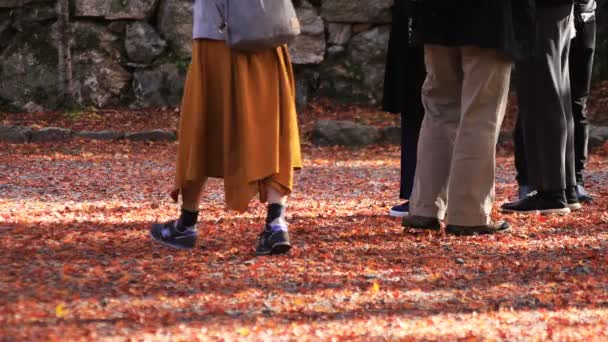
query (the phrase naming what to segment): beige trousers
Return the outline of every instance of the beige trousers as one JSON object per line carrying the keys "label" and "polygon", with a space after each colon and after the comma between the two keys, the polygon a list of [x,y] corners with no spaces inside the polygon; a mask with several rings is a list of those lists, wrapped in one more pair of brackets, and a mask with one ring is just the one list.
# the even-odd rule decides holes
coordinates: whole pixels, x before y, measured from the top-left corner
{"label": "beige trousers", "polygon": [[422,98],[425,109],[418,148],[418,158],[410,211],[412,215],[445,219],[447,224],[465,226],[476,226],[491,223],[490,215],[494,201],[496,144],[506,108],[512,62],[499,51],[468,46],[458,47],[427,45],[425,49],[425,62],[428,74],[422,89]]}

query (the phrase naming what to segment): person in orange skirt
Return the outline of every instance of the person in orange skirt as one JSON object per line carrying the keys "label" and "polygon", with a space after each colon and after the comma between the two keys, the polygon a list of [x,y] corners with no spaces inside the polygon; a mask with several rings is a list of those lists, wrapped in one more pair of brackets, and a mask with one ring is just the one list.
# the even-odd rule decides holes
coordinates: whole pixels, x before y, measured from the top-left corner
{"label": "person in orange skirt", "polygon": [[268,202],[267,217],[256,248],[256,255],[284,254],[291,249],[285,213],[287,196],[292,192],[294,171],[302,167],[295,100],[295,82],[289,54],[286,46],[259,52],[241,52],[230,49],[226,44],[217,0],[195,0],[194,5],[194,31],[191,63],[186,80],[178,134],[179,138],[174,199],[181,195],[181,215],[177,220],[151,226],[151,235],[154,240],[168,246],[180,249],[195,248],[197,236],[196,227],[201,199],[207,178],[223,178],[226,204],[230,210],[245,211],[252,198],[257,195],[262,202]]}

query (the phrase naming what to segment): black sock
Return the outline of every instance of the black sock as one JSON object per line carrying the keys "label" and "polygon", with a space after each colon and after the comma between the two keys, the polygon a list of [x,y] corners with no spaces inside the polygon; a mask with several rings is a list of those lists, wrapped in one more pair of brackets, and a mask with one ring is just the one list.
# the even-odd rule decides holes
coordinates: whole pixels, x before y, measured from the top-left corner
{"label": "black sock", "polygon": [[266,222],[268,224],[279,218],[283,218],[284,220],[285,210],[285,206],[280,204],[274,203],[268,205],[267,217]]}
{"label": "black sock", "polygon": [[196,225],[198,218],[199,211],[193,212],[182,208],[181,211],[181,215],[179,220],[180,226],[184,228],[187,227],[191,227],[195,225]]}

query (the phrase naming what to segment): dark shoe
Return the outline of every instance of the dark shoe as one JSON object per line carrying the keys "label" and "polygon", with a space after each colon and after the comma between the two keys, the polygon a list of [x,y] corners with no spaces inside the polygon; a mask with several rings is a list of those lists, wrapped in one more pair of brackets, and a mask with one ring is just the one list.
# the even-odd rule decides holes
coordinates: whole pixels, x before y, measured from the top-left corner
{"label": "dark shoe", "polygon": [[521,185],[519,186],[518,195],[518,199],[521,200],[522,200],[529,196],[533,191],[530,186],[526,185]]}
{"label": "dark shoe", "polygon": [[577,188],[573,186],[566,190],[565,194],[568,208],[572,211],[577,211],[583,208],[579,200],[578,195],[576,189]]}
{"label": "dark shoe", "polygon": [[489,224],[480,226],[470,226],[448,225],[446,228],[446,232],[453,235],[460,236],[481,235],[501,233],[505,233],[511,231],[511,226],[508,222],[503,221],[499,222],[493,222]]}
{"label": "dark shoe", "polygon": [[582,185],[577,185],[576,188],[576,192],[580,203],[585,203],[592,202],[593,200],[593,198],[586,190]]}
{"label": "dark shoe", "polygon": [[152,239],[166,246],[178,249],[192,249],[196,246],[197,234],[195,227],[179,227],[179,221],[175,220],[162,224],[154,224],[151,229],[150,232]]}
{"label": "dark shoe", "polygon": [[401,218],[407,216],[409,213],[409,202],[404,202],[403,204],[392,207],[389,213],[389,215],[393,217],[397,217]]}
{"label": "dark shoe", "polygon": [[558,199],[554,196],[549,196],[542,194],[544,193],[537,192],[521,200],[510,203],[506,203],[501,206],[501,211],[509,213],[536,214],[557,214],[564,215],[570,213],[571,211],[568,207],[565,199],[562,200]]}
{"label": "dark shoe", "polygon": [[439,219],[435,218],[426,217],[420,216],[407,216],[402,219],[402,225],[404,229],[410,228],[421,229],[433,230],[437,231],[441,229],[441,224]]}
{"label": "dark shoe", "polygon": [[260,235],[256,251],[256,255],[260,256],[265,255],[278,255],[287,253],[292,247],[289,240],[289,235],[287,225],[283,223],[283,224],[270,223],[266,225],[265,229]]}

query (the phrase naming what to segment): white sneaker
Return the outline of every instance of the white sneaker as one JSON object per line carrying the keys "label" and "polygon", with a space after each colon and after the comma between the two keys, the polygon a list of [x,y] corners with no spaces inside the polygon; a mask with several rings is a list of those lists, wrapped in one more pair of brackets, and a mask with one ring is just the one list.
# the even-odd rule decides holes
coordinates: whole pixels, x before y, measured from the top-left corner
{"label": "white sneaker", "polygon": [[389,215],[393,217],[403,218],[409,215],[409,202],[404,202],[403,204],[395,206],[390,209]]}

